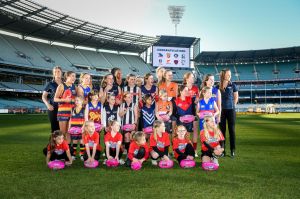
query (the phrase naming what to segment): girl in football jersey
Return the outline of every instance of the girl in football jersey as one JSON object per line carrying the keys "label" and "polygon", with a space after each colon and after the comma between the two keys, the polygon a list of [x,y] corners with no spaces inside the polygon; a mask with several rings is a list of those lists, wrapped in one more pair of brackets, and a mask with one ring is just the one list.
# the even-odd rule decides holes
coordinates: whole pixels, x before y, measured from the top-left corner
{"label": "girl in football jersey", "polygon": [[59,122],[59,125],[60,129],[66,136],[68,143],[70,143],[70,138],[68,134],[67,133],[69,125],[69,122],[71,114],[72,109],[74,106],[74,101],[76,94],[76,89],[74,83],[76,79],[76,75],[73,71],[69,71],[64,74],[65,78],[65,82],[59,85],[56,91],[54,98],[54,102],[58,102],[58,111],[57,118]]}
{"label": "girl in football jersey", "polygon": [[83,98],[84,100],[84,104],[87,104],[88,102],[88,94],[91,92],[92,88],[92,84],[91,75],[87,73],[81,73],[79,80],[79,84],[80,83],[77,88],[77,96],[79,96]]}
{"label": "girl in football jersey", "polygon": [[186,115],[194,115],[195,111],[193,98],[189,96],[188,89],[189,88],[184,85],[181,85],[179,88],[179,97],[176,98],[175,101],[176,108],[174,109],[176,110],[177,124],[179,124],[185,126],[188,132],[191,133],[193,132],[193,121],[189,122],[182,122],[180,118]]}
{"label": "girl in football jersey", "polygon": [[223,135],[215,123],[215,117],[211,116],[205,116],[204,119],[204,129],[200,131],[201,150],[202,154],[201,155],[202,159],[202,163],[207,162],[213,162],[217,164],[218,164],[218,157],[222,156],[222,155],[224,151],[224,139]]}
{"label": "girl in football jersey", "polygon": [[[152,96],[153,100],[155,100],[158,94],[158,90],[156,86],[154,84],[154,78],[152,74],[150,73],[149,73],[144,76],[144,85],[141,86],[141,97],[143,97],[147,94],[150,94]],[[157,99],[158,101],[158,98]]]}
{"label": "girl in football jersey", "polygon": [[[124,142],[125,148],[127,151],[128,153],[130,142],[130,135],[132,131],[136,129],[137,126],[136,125],[138,121],[138,105],[133,102],[133,98],[132,94],[127,91],[123,94],[123,102],[120,107],[120,111],[119,114],[121,118],[124,137]],[[130,130],[124,130],[124,126],[129,124],[134,126],[134,129]]]}
{"label": "girl in football jersey", "polygon": [[99,135],[95,130],[94,122],[91,120],[89,121],[85,121],[84,125],[83,126],[83,143],[85,146],[85,151],[83,157],[85,161],[92,162],[96,160],[97,162],[100,158],[101,148],[100,144]]}
{"label": "girl in football jersey", "polygon": [[[77,148],[77,144],[80,144],[80,156],[81,160],[83,160],[84,146],[82,143],[82,132],[81,130],[85,120],[84,115],[85,117],[85,109],[83,106],[83,98],[79,97],[76,97],[75,100],[75,106],[72,110],[71,116],[69,124],[69,132],[71,139],[72,144],[73,142],[73,159],[75,159]],[[74,129],[80,129],[80,131],[78,130],[71,130]]]}
{"label": "girl in football jersey", "polygon": [[211,88],[207,87],[204,87],[201,91],[200,100],[197,105],[197,114],[199,117],[199,123],[200,131],[204,129],[203,128],[204,117],[208,115],[208,116],[212,116],[215,117],[219,114],[219,110],[216,103],[214,98],[210,97],[212,96]]}
{"label": "girl in football jersey", "polygon": [[132,134],[132,141],[130,144],[130,145],[128,153],[128,157],[126,161],[126,166],[131,166],[131,163],[138,162],[142,163],[141,164],[148,159],[149,155],[149,148],[146,141],[144,132],[138,131],[137,131]]}
{"label": "girl in football jersey", "polygon": [[139,100],[139,96],[141,96],[141,91],[139,87],[135,84],[136,76],[133,74],[128,74],[126,78],[126,84],[122,89],[122,91],[123,93],[128,92],[132,95],[133,99],[133,103],[136,104],[138,104]]}
{"label": "girl in football jersey", "polygon": [[112,95],[116,96],[116,101],[114,102],[118,105],[121,104],[121,91],[120,87],[116,84],[114,84],[114,79],[112,74],[109,74],[105,75],[101,83],[100,94],[99,96],[101,97],[101,103],[104,104],[106,100],[108,95]]}
{"label": "girl in football jersey", "polygon": [[106,158],[109,160],[110,159],[116,159],[121,163],[119,164],[124,164],[124,161],[121,160],[122,154],[121,144],[122,144],[123,137],[121,133],[119,133],[120,127],[120,123],[115,120],[111,121],[111,128],[109,132],[108,131],[104,137],[105,149]]}
{"label": "girl in football jersey", "polygon": [[[214,79],[214,75],[210,74],[207,74],[203,79],[201,86],[201,88],[206,87],[208,87],[212,89],[212,98],[214,98],[217,104],[218,108],[221,114],[221,93],[219,89],[215,86],[214,85],[215,81]],[[220,115],[221,115],[220,113],[216,119],[217,123],[221,122],[220,121]]]}
{"label": "girl in football jersey", "polygon": [[94,123],[101,124],[101,109],[102,105],[100,101],[99,100],[99,92],[95,90],[94,90],[90,92],[88,96],[89,100],[85,108],[85,121],[89,121],[90,120],[94,121]]}
{"label": "girl in football jersey", "polygon": [[[153,99],[151,95],[150,94],[146,94],[143,99],[144,102],[143,105],[141,112],[142,116],[141,117],[142,121],[142,125],[143,129],[147,128],[148,127],[152,127],[155,120],[155,103],[153,103]],[[150,135],[148,134],[146,134],[147,141],[149,139]]]}
{"label": "girl in football jersey", "polygon": [[190,160],[194,160],[195,155],[195,151],[193,147],[189,138],[189,135],[185,126],[181,125],[178,125],[176,129],[174,134],[173,135],[173,149],[175,158],[177,159],[179,164],[182,160],[186,159]]}
{"label": "girl in football jersey", "polygon": [[111,94],[107,96],[107,101],[103,106],[101,114],[101,120],[102,124],[105,129],[105,133],[106,133],[110,131],[110,123],[115,120],[121,123],[121,120],[119,114],[119,106],[115,104],[116,99],[115,95]]}
{"label": "girl in football jersey", "polygon": [[171,118],[173,111],[173,106],[172,102],[168,101],[168,96],[166,91],[164,90],[160,90],[159,93],[159,99],[157,103],[156,104],[156,111],[155,109],[156,118],[159,120],[164,121],[165,126],[166,128],[166,132],[169,132],[167,133],[172,134],[172,129]]}
{"label": "girl in football jersey", "polygon": [[49,143],[46,148],[43,149],[44,156],[45,154],[46,156],[46,164],[50,163],[48,162],[50,161],[57,160],[61,160],[61,159],[65,160],[67,165],[71,165],[72,163],[72,159],[70,151],[68,144],[66,140],[64,140],[64,134],[59,130],[55,130],[51,135],[49,141]]}
{"label": "girl in football jersey", "polygon": [[[194,86],[195,78],[195,77],[193,73],[192,72],[188,72],[184,74],[183,81],[183,85],[186,85],[188,89],[188,96],[192,97],[192,100],[193,98],[195,105],[193,106],[194,112],[194,116],[196,112],[196,107],[199,100],[199,90],[197,86],[195,84]],[[198,127],[199,129],[197,118],[195,118],[195,120],[193,123],[193,137],[192,142],[193,140],[193,146],[195,150],[195,152],[197,148],[198,134]],[[197,157],[197,153],[196,152],[196,157]]]}
{"label": "girl in football jersey", "polygon": [[155,165],[157,165],[157,161],[160,157],[163,160],[169,160],[168,154],[170,143],[170,141],[168,133],[165,132],[165,125],[163,121],[157,120],[154,122],[153,129],[153,134],[151,134],[150,139],[150,155],[152,160],[152,164]]}

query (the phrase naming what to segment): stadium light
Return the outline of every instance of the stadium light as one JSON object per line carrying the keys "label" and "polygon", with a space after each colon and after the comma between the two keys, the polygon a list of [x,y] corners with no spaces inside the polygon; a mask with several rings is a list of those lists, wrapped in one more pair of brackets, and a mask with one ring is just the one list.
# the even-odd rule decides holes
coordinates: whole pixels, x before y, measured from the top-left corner
{"label": "stadium light", "polygon": [[173,24],[175,25],[175,35],[177,35],[177,25],[179,24],[185,10],[185,6],[168,6],[168,8],[169,14]]}

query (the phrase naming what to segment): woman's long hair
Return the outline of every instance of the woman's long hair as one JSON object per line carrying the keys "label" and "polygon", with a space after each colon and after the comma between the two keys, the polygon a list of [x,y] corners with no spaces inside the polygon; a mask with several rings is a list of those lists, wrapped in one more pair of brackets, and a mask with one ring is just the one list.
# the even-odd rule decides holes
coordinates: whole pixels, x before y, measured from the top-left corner
{"label": "woman's long hair", "polygon": [[230,71],[230,69],[226,68],[224,69],[222,69],[220,73],[220,84],[219,88],[223,93],[225,91],[224,84],[225,76],[227,71]]}
{"label": "woman's long hair", "polygon": [[50,150],[51,154],[55,149],[56,145],[55,139],[60,136],[64,136],[65,135],[61,132],[63,131],[57,130],[53,132],[50,137],[49,142]]}
{"label": "woman's long hair", "polygon": [[160,120],[156,120],[155,122],[154,120],[153,128],[153,132],[154,140],[157,141],[157,130],[164,122]]}
{"label": "woman's long hair", "polygon": [[[205,116],[204,119],[204,125],[203,123],[204,131],[204,135],[206,139],[209,139],[210,137],[209,132],[209,128],[207,124],[208,121],[212,121],[215,122],[215,120],[213,116]],[[221,132],[217,126],[216,124],[212,129],[214,133],[214,138],[219,139],[220,139],[221,135],[220,134]]]}

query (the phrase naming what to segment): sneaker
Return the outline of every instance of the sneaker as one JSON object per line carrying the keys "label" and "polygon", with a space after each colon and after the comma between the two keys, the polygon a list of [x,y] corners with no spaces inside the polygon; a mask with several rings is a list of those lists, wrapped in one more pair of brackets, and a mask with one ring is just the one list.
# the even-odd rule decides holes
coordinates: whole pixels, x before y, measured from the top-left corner
{"label": "sneaker", "polygon": [[196,158],[199,157],[197,151],[195,151],[195,156]]}
{"label": "sneaker", "polygon": [[85,161],[84,160],[83,156],[80,156],[81,161]]}
{"label": "sneaker", "polygon": [[152,160],[151,163],[152,161],[152,165],[157,166],[158,165],[157,160]]}
{"label": "sneaker", "polygon": [[124,148],[123,155],[126,155],[127,154],[127,150],[125,149]]}
{"label": "sneaker", "polygon": [[124,165],[125,163],[126,162],[122,159],[119,160],[120,165]]}
{"label": "sneaker", "polygon": [[107,155],[104,153],[101,155],[104,157]]}
{"label": "sneaker", "polygon": [[72,160],[75,161],[76,159],[76,157],[74,156],[72,156]]}
{"label": "sneaker", "polygon": [[103,164],[103,165],[107,165],[106,164],[107,159],[104,159]]}

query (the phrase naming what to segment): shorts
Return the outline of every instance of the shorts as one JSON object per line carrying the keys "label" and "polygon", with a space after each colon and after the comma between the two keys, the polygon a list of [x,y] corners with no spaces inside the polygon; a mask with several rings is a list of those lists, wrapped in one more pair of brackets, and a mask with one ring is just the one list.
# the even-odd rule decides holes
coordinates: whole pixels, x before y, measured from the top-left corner
{"label": "shorts", "polygon": [[63,116],[59,116],[58,114],[57,119],[57,121],[62,121],[60,122],[65,121],[69,121],[70,119],[70,117]]}
{"label": "shorts", "polygon": [[81,140],[82,138],[82,134],[70,134],[71,141],[72,140]]}

